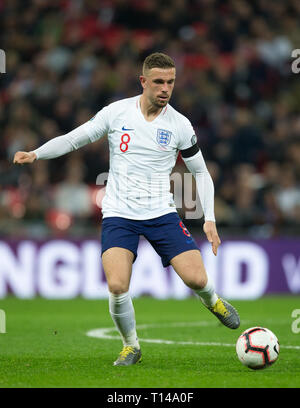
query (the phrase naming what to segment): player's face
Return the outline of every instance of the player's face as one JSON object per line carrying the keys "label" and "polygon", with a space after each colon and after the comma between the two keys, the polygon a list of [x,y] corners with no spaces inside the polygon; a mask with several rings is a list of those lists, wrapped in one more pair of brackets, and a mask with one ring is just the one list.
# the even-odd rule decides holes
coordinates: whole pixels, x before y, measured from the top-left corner
{"label": "player's face", "polygon": [[160,68],[153,68],[148,70],[146,74],[141,76],[140,79],[144,90],[143,92],[151,104],[158,108],[162,108],[167,105],[171,97],[175,82],[175,78],[176,74],[175,68],[162,69]]}

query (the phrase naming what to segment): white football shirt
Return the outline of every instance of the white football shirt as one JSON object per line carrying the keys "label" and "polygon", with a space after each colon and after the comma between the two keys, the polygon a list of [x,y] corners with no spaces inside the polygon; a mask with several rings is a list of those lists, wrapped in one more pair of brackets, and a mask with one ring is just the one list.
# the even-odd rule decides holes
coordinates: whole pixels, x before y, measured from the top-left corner
{"label": "white football shirt", "polygon": [[178,151],[191,147],[195,142],[195,132],[189,120],[168,104],[154,120],[150,122],[146,120],[140,109],[140,95],[114,102],[100,110],[90,121],[83,125],[91,142],[95,141],[108,134],[110,157],[110,166],[105,195],[102,204],[103,217],[118,216],[138,220],[151,219],[172,212],[176,211],[172,193],[170,193],[170,175],[177,159]]}

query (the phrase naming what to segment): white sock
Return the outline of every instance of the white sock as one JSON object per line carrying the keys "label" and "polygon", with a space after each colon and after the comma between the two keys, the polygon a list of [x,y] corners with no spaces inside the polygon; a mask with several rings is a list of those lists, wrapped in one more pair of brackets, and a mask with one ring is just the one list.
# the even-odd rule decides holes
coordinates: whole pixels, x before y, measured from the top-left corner
{"label": "white sock", "polygon": [[208,276],[208,280],[207,283],[205,287],[201,289],[195,290],[194,291],[200,298],[203,303],[208,307],[210,307],[214,306],[218,299],[218,297],[216,293],[215,292],[214,285],[211,279]]}
{"label": "white sock", "polygon": [[109,309],[112,319],[120,333],[124,346],[132,346],[139,349],[140,348],[138,340],[136,331],[135,314],[131,298],[128,292],[117,295],[109,292]]}

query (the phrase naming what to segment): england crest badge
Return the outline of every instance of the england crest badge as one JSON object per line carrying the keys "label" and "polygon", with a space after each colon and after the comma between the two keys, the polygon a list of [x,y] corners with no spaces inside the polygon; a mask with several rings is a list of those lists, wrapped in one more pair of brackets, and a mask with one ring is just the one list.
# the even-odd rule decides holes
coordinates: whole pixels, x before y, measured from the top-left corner
{"label": "england crest badge", "polygon": [[157,139],[156,137],[157,142],[161,147],[165,147],[169,145],[171,139],[172,133],[171,131],[166,130],[162,129],[158,129],[157,132]]}

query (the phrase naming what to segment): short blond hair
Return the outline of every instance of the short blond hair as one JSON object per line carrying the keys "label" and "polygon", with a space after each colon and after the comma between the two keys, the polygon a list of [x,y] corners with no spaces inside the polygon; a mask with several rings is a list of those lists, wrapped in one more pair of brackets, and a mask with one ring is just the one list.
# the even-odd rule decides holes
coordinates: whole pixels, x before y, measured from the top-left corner
{"label": "short blond hair", "polygon": [[161,69],[175,68],[175,64],[172,58],[167,55],[162,53],[156,52],[157,53],[153,53],[146,57],[146,58],[143,63],[143,74],[144,74],[148,71],[153,68],[163,68]]}

